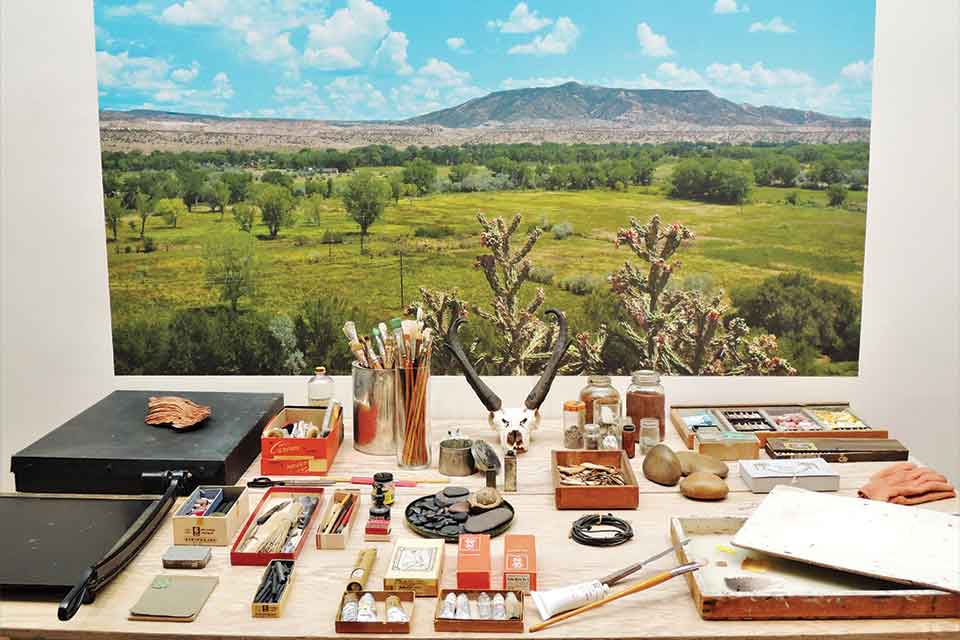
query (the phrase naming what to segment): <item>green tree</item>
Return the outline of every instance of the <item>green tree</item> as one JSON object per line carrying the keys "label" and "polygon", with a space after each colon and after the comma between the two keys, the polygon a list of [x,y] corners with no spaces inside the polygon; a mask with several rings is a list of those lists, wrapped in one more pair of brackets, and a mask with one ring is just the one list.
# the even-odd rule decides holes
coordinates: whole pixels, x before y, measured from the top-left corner
{"label": "green tree", "polygon": [[328,199],[333,198],[335,194],[334,181],[332,177],[328,177],[326,182],[326,186],[325,197]]}
{"label": "green tree", "polygon": [[221,301],[228,303],[232,311],[237,312],[240,298],[254,296],[256,289],[257,268],[256,259],[256,242],[250,235],[239,233],[224,233],[206,244],[204,250],[205,272],[205,280],[208,287],[218,290]]}
{"label": "green tree", "polygon": [[352,219],[360,226],[361,236],[361,254],[365,252],[364,240],[369,227],[382,216],[384,209],[392,194],[390,186],[385,180],[367,171],[360,171],[349,180],[343,195],[344,206]]}
{"label": "green tree", "polygon": [[105,222],[107,226],[111,229],[114,241],[118,241],[118,228],[120,220],[124,213],[124,211],[121,199],[116,197],[106,197],[104,200]]}
{"label": "green tree", "polygon": [[325,183],[319,178],[310,177],[305,180],[304,188],[304,192],[306,196],[317,194],[323,197],[325,193]]}
{"label": "green tree", "polygon": [[300,209],[303,214],[305,219],[315,226],[321,226],[322,215],[325,211],[322,194],[315,193],[303,199],[300,205]]}
{"label": "green tree", "polygon": [[204,186],[206,182],[206,175],[204,171],[189,167],[182,167],[177,172],[177,179],[179,180],[180,194],[188,209],[188,211],[192,211],[193,206],[202,201],[204,194]]}
{"label": "green tree", "polygon": [[220,220],[222,221],[224,216],[226,204],[230,202],[230,187],[221,179],[210,180],[205,186],[204,193],[204,200],[210,207],[212,211],[219,211],[221,213]]}
{"label": "green tree", "polygon": [[475,169],[474,165],[467,163],[462,163],[452,166],[449,173],[449,178],[451,182],[458,185],[472,173]]}
{"label": "green tree", "polygon": [[281,228],[291,226],[295,221],[294,209],[295,202],[289,190],[276,184],[262,183],[254,191],[254,200],[261,212],[261,220],[268,228],[271,238],[276,238]]}
{"label": "green tree", "polygon": [[239,202],[234,205],[232,209],[232,214],[241,231],[247,232],[251,232],[258,210],[256,206],[250,203],[244,202]]}
{"label": "green tree", "polygon": [[392,197],[396,206],[398,205],[401,197],[404,193],[404,185],[402,175],[399,173],[392,173],[389,179]]}
{"label": "green tree", "polygon": [[834,207],[840,207],[846,202],[848,194],[847,188],[842,183],[834,183],[829,185],[826,191],[829,206]]}
{"label": "green tree", "polygon": [[250,189],[253,180],[252,175],[244,171],[230,171],[221,174],[220,179],[229,188],[229,203],[235,203],[244,201],[249,197]]}
{"label": "green tree", "polygon": [[430,162],[424,159],[419,158],[409,162],[404,166],[403,173],[403,182],[416,186],[418,194],[422,195],[428,193],[432,190],[437,174],[436,167]]}
{"label": "green tree", "polygon": [[745,201],[751,188],[751,176],[739,162],[733,160],[709,158],[705,159],[689,158],[677,164],[671,177],[669,196],[674,197],[730,204],[739,204]]}
{"label": "green tree", "polygon": [[265,171],[260,180],[264,183],[277,185],[288,189],[292,189],[294,180],[292,176],[284,172],[276,170]]}
{"label": "green tree", "polygon": [[140,225],[139,236],[141,240],[144,239],[146,220],[153,214],[152,203],[149,197],[144,193],[137,191],[133,198],[133,208],[140,219]]}
{"label": "green tree", "polygon": [[845,176],[840,161],[834,157],[829,156],[824,158],[814,166],[814,175],[817,182],[831,184],[845,181]]}
{"label": "green tree", "polygon": [[182,200],[178,198],[164,198],[157,201],[154,210],[155,214],[162,216],[171,227],[176,228],[177,224],[179,218],[187,213],[187,209]]}

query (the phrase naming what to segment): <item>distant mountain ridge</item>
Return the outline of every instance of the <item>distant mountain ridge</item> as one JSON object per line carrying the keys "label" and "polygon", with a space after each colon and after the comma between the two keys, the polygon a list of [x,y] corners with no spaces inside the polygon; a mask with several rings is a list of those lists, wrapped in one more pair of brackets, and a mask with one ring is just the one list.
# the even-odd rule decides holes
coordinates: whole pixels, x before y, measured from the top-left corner
{"label": "distant mountain ridge", "polygon": [[443,126],[453,128],[511,125],[553,124],[674,128],[695,127],[789,127],[806,126],[832,128],[869,128],[870,121],[863,118],[843,118],[812,111],[770,106],[756,106],[735,103],[705,90],[627,89],[584,85],[574,81],[554,86],[517,89],[494,92],[458,105],[405,120],[406,124]]}

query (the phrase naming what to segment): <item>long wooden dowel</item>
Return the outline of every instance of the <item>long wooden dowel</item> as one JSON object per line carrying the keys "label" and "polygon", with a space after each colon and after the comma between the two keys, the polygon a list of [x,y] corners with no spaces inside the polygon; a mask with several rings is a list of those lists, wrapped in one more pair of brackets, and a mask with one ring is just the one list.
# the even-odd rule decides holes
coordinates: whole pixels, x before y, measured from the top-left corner
{"label": "long wooden dowel", "polygon": [[530,633],[547,628],[557,623],[621,598],[656,586],[676,576],[698,569],[703,565],[695,562],[679,566],[671,570],[653,576],[644,581],[598,600],[573,610],[559,615],[529,628]]}

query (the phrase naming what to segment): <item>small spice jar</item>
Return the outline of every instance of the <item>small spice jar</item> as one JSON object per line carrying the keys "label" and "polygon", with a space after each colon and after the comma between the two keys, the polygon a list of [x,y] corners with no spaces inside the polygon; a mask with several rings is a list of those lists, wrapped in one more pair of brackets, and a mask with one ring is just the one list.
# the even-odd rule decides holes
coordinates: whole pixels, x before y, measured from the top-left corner
{"label": "small spice jar", "polygon": [[585,403],[585,423],[592,423],[597,422],[595,412],[597,404],[612,406],[615,417],[620,415],[620,393],[613,387],[610,376],[602,375],[592,375],[587,377],[587,385],[580,390],[579,399]]}
{"label": "small spice jar", "polygon": [[570,400],[563,403],[563,427],[564,447],[567,449],[579,449],[584,448],[583,442],[585,419],[585,402],[578,400]]}
{"label": "small spice jar", "polygon": [[641,451],[644,455],[660,443],[659,432],[659,422],[654,418],[644,418],[640,420],[640,433]]}
{"label": "small spice jar", "polygon": [[623,449],[626,453],[627,457],[631,459],[635,457],[636,449],[636,426],[628,419],[622,423],[622,437]]}
{"label": "small spice jar", "polygon": [[393,506],[395,499],[395,482],[392,472],[379,472],[374,474],[373,479],[372,494],[381,496],[383,504],[388,507]]}
{"label": "small spice jar", "polygon": [[334,395],[335,385],[335,381],[331,376],[327,375],[325,367],[319,366],[315,368],[315,375],[308,380],[307,389],[308,405],[318,407],[327,407]]}
{"label": "small spice jar", "polygon": [[652,370],[641,370],[632,373],[632,381],[626,392],[626,412],[635,425],[639,425],[644,418],[656,418],[659,423],[658,430],[660,442],[665,438],[665,398],[664,389],[660,382],[660,374]]}
{"label": "small spice jar", "polygon": [[596,450],[600,448],[601,433],[599,425],[589,423],[584,426],[583,441],[583,449]]}

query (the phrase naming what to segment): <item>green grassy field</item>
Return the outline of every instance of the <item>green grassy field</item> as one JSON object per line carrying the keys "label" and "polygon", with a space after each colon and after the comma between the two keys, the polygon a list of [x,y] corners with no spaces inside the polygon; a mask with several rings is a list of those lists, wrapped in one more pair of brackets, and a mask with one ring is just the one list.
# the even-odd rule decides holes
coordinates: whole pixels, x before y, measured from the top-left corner
{"label": "green grassy field", "polygon": [[[552,223],[571,222],[575,235],[561,241],[546,232],[530,256],[535,264],[555,271],[554,284],[544,286],[548,304],[566,309],[575,322],[585,299],[560,289],[556,282],[585,273],[603,277],[633,256],[626,248],[616,249],[611,240],[632,215],[644,221],[656,213],[668,222],[683,222],[695,231],[698,239],[676,255],[683,263],[675,279],[694,277],[726,290],[782,272],[801,271],[850,288],[859,296],[862,278],[865,213],[826,207],[824,192],[757,187],[744,207],[667,199],[657,186],[633,188],[625,192],[598,190],[574,192],[517,191],[431,195],[390,205],[368,235],[368,255],[359,255],[359,229],[347,216],[338,198],[325,201],[327,210],[319,227],[300,219],[294,227],[283,229],[276,240],[258,240],[259,292],[254,300],[242,300],[242,307],[291,313],[309,299],[333,294],[352,301],[375,317],[388,318],[401,312],[399,253],[403,251],[404,304],[417,297],[418,286],[458,290],[469,302],[486,303],[490,294],[481,272],[473,268],[474,259],[480,252],[476,212],[508,218],[519,212],[524,218],[521,230],[545,217]],[[199,209],[181,218],[175,230],[159,217],[148,220],[146,233],[159,244],[156,253],[124,253],[125,247],[139,248],[138,233],[122,222],[119,242],[108,244],[111,302],[115,327],[135,316],[217,304],[216,294],[203,284],[203,243],[216,235],[237,229],[228,209],[226,216]],[[450,226],[455,234],[443,239],[414,238],[417,226]],[[324,245],[320,240],[326,230],[343,234],[344,244]],[[850,192],[850,207],[865,210],[865,192]],[[803,207],[783,203],[788,191],[799,191]],[[253,233],[266,237],[266,228],[257,224]]]}

